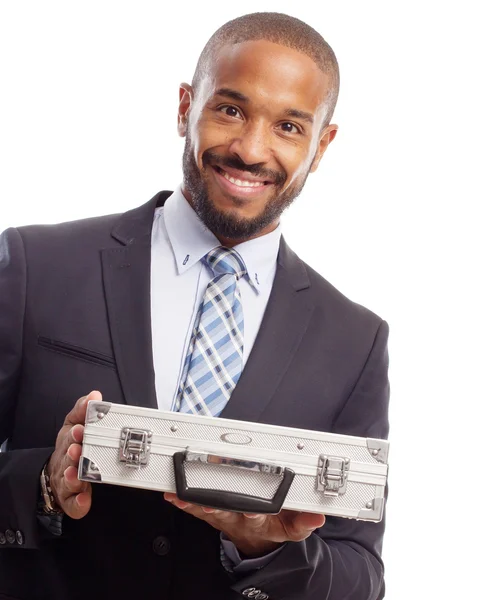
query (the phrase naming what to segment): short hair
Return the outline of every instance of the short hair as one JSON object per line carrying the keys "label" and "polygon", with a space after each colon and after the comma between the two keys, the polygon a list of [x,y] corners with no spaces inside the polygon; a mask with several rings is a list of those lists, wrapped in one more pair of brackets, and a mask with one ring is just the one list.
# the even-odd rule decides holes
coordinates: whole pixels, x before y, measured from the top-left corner
{"label": "short hair", "polygon": [[335,109],[338,96],[340,79],[337,59],[331,47],[317,31],[307,24],[296,18],[282,13],[270,12],[259,12],[244,15],[228,22],[222,26],[210,37],[200,56],[195,71],[192,83],[193,89],[197,90],[204,76],[208,73],[213,55],[224,45],[231,45],[248,41],[265,40],[297,50],[310,57],[316,64],[329,78],[329,88],[326,100],[326,114],[322,129],[328,125]]}

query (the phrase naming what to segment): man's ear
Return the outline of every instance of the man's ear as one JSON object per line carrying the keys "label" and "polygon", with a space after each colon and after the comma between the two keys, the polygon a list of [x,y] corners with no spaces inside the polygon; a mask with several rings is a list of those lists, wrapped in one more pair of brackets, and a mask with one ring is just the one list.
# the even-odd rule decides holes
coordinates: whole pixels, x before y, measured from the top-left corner
{"label": "man's ear", "polygon": [[328,146],[332,142],[336,135],[338,130],[338,126],[334,124],[329,124],[323,131],[320,138],[317,151],[312,163],[310,170],[312,173],[316,171],[319,165],[320,161]]}
{"label": "man's ear", "polygon": [[193,101],[194,92],[192,86],[186,83],[181,83],[179,91],[178,123],[178,132],[181,137],[185,137],[187,129],[188,114]]}

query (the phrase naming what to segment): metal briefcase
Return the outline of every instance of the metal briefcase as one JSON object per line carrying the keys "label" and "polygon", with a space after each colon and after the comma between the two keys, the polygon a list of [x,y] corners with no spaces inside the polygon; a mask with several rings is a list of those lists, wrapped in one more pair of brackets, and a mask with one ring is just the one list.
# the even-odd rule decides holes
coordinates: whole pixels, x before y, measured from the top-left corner
{"label": "metal briefcase", "polygon": [[91,400],[88,405],[82,453],[79,465],[79,479],[90,482],[99,482],[175,493],[184,501],[238,512],[276,514],[283,508],[377,522],[382,519],[388,468],[387,462],[389,445],[387,441],[233,420],[186,414]]}

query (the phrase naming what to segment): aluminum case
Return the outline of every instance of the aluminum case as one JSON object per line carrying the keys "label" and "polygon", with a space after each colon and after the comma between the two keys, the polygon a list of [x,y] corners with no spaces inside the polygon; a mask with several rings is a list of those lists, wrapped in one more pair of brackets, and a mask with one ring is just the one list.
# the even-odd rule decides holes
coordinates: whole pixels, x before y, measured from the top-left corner
{"label": "aluminum case", "polygon": [[349,436],[323,432],[179,413],[99,401],[89,401],[87,410],[84,436],[78,476],[80,480],[96,483],[104,483],[177,493],[180,498],[189,502],[239,512],[276,514],[283,508],[376,522],[382,520],[388,469],[389,443],[385,440]]}

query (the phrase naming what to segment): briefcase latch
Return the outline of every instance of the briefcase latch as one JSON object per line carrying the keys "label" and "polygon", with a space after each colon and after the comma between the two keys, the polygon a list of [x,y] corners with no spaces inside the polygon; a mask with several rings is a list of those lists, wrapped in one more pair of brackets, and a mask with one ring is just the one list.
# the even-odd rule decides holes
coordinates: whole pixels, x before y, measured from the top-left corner
{"label": "briefcase latch", "polygon": [[121,430],[119,457],[119,462],[126,464],[127,467],[139,469],[142,465],[147,465],[149,460],[152,432],[148,430],[125,427]]}
{"label": "briefcase latch", "polygon": [[325,455],[321,454],[319,458],[317,477],[317,490],[323,491],[324,496],[337,497],[345,493],[347,485],[347,480],[350,463],[350,458],[345,458]]}

